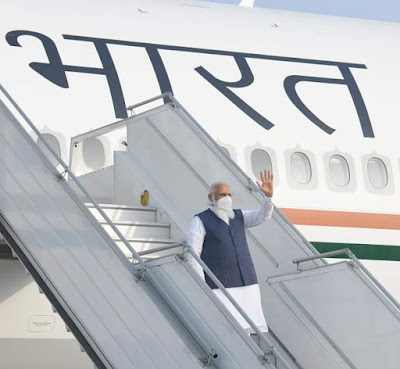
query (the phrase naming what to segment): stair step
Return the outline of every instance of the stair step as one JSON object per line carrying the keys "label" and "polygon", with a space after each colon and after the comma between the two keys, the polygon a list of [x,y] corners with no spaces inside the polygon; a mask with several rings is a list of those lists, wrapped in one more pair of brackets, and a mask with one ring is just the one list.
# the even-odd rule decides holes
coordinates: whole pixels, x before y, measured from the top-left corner
{"label": "stair step", "polygon": [[[177,243],[181,243],[183,240],[164,239],[146,238],[131,238],[127,240],[135,250],[139,253],[160,248],[161,247],[167,247]],[[183,251],[183,246],[179,246],[168,250],[159,251],[149,254],[143,255],[144,258],[152,258],[170,255],[175,254]],[[116,243],[125,254],[127,256],[131,259],[132,254],[122,241],[115,238],[114,239]]]}
{"label": "stair step", "polygon": [[[155,222],[156,220],[156,207],[138,207],[121,205],[109,204],[99,204],[100,206],[113,222],[124,221],[132,221]],[[103,218],[94,206],[90,204],[86,204],[88,208],[94,215],[99,221],[103,221]]]}
{"label": "stair step", "polygon": [[[168,239],[170,236],[170,224],[166,223],[146,222],[138,222],[125,221],[121,222],[114,222],[114,223],[123,235],[127,238],[159,238]],[[112,237],[116,236],[115,233],[109,225],[104,221],[100,221],[104,228]]]}

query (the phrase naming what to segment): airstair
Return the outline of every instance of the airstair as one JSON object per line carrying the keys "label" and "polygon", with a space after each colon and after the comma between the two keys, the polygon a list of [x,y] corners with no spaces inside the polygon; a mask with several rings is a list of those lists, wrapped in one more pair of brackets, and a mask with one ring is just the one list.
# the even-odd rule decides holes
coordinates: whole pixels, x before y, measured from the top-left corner
{"label": "airstair", "polygon": [[[351,260],[329,265],[324,258],[334,254],[320,255],[277,208],[272,219],[257,227],[248,230],[247,235],[261,289],[264,311],[272,335],[269,339],[292,366],[307,369],[370,369],[381,367],[396,369],[400,368],[400,305],[348,250],[340,250]],[[73,138],[72,168],[78,168],[79,146],[86,140],[125,127],[127,135],[127,151],[114,151],[112,167],[115,183],[129,183],[134,187],[148,190],[157,203],[169,216],[173,224],[186,236],[193,215],[204,209],[209,185],[219,179],[230,184],[235,195],[235,207],[245,209],[259,208],[263,200],[263,195],[252,181],[221,149],[218,145],[172,95],[159,96],[168,102],[129,118]],[[121,189],[114,194],[115,200],[125,191]],[[136,104],[132,109],[138,109],[142,104]]]}
{"label": "airstair", "polygon": [[[98,368],[194,368],[207,366],[217,368],[259,368],[312,369],[349,368],[366,369],[380,367],[399,369],[400,320],[399,305],[352,255],[350,261],[329,265],[277,209],[271,221],[250,230],[247,234],[261,289],[264,309],[271,332],[264,336],[247,317],[256,334],[249,338],[187,261],[188,252],[197,257],[183,242],[192,216],[203,209],[209,185],[217,179],[230,183],[235,195],[235,206],[245,209],[258,208],[264,199],[256,186],[171,95],[166,94],[146,102],[150,103],[162,98],[167,102],[124,120],[74,138],[72,143],[71,170],[58,158],[64,173],[59,173],[29,137],[4,103],[1,104],[0,165],[7,176],[0,177],[0,231],[61,315]],[[125,126],[127,134],[127,151],[114,151],[112,167],[93,176],[111,175],[114,186],[123,184],[126,188],[114,192],[114,204],[99,205],[80,183],[90,180],[90,176],[75,177],[81,144],[88,139],[111,132]],[[148,190],[154,200],[147,209],[128,201],[131,185]],[[131,109],[143,108],[144,104],[138,104]],[[27,117],[17,109],[28,123]],[[87,206],[81,201],[91,201]],[[203,268],[213,277],[204,264]]]}
{"label": "airstair", "polygon": [[[0,86],[3,96],[0,104],[0,231],[13,251],[38,284],[98,369],[162,368],[169,369],[179,368],[183,369],[208,367],[225,369],[274,368],[271,355],[287,369],[292,368],[249,319],[265,351],[246,333],[185,260],[185,253],[155,258],[142,258],[123,235],[128,229],[120,231],[77,179],[7,92]],[[107,223],[106,228],[96,218],[65,179],[67,175]],[[23,123],[33,130],[49,151],[44,153],[25,130]],[[133,257],[129,260],[110,235],[111,229]],[[135,225],[162,229],[156,237],[165,237],[165,224],[160,227],[147,221],[142,224]],[[61,174],[48,158],[49,153],[56,158],[62,169]],[[149,235],[145,232],[140,235],[145,239]]]}

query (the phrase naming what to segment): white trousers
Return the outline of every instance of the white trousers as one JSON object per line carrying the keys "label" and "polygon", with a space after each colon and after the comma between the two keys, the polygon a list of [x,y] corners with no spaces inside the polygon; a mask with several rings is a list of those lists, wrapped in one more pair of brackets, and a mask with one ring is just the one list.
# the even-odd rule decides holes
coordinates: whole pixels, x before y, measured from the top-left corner
{"label": "white trousers", "polygon": [[[227,288],[227,290],[246,313],[262,332],[267,332],[268,330],[267,324],[262,310],[260,290],[258,283],[253,285],[240,287]],[[253,330],[236,309],[219,289],[212,290],[246,331],[250,333],[254,332]]]}

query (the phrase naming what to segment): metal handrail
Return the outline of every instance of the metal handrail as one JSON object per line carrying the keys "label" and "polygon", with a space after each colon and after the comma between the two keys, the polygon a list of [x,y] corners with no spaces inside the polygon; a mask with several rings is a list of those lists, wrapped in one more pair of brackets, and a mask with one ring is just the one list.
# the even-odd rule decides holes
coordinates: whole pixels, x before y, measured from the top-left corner
{"label": "metal handrail", "polygon": [[[107,125],[95,129],[78,135],[71,138],[71,148],[74,145],[86,140],[86,139],[106,134],[127,125],[126,119],[123,119]],[[170,92],[155,96],[152,98],[130,106],[125,109],[130,110],[135,108],[140,107],[152,102],[162,99],[168,98],[172,101],[172,96]]]}
{"label": "metal handrail", "polygon": [[172,100],[172,93],[170,92],[166,92],[162,94],[135,104],[129,106],[125,109],[132,112],[133,109],[137,108],[150,103],[158,100],[168,98]]}
{"label": "metal handrail", "polygon": [[126,125],[127,124],[125,120],[119,120],[119,121],[91,130],[91,131],[80,134],[71,138],[71,148],[72,146],[77,144],[90,138],[100,136],[104,134],[106,134],[116,130]]}
{"label": "metal handrail", "polygon": [[147,255],[158,252],[169,250],[174,248],[181,247],[185,246],[184,242],[179,242],[164,246],[163,246],[143,251],[137,253],[142,256],[144,255]]}
{"label": "metal handrail", "polygon": [[353,263],[357,265],[367,276],[383,293],[392,303],[400,312],[400,304],[380,282],[372,275],[369,271],[359,260],[355,255],[349,248],[339,250],[325,253],[308,257],[298,258],[294,259],[292,263],[297,264],[297,269],[301,270],[299,265],[300,263],[317,259],[326,258],[342,255],[347,255],[351,259]]}
{"label": "metal handrail", "polygon": [[222,284],[212,271],[209,268],[198,255],[190,245],[186,245],[187,250],[197,262],[202,267],[204,271],[232,304],[235,308],[250,326],[255,332],[261,341],[265,344],[269,351],[266,355],[269,354],[273,354],[281,363],[285,369],[293,369],[287,362],[284,358],[271,343],[247,314],[232,296]]}
{"label": "metal handrail", "polygon": [[[22,116],[26,122],[57,161],[63,168],[65,173],[67,173],[71,179],[75,182],[78,187],[86,197],[94,206],[117,235],[119,238],[133,255],[143,268],[143,269],[147,269],[144,261],[134,248],[133,248],[120,231],[114,224],[104,211],[101,208],[98,203],[88,192],[77,178],[72,172],[62,159],[55,151],[36,127],[2,85],[0,83],[0,89],[7,98],[18,112]],[[58,175],[62,178],[62,175]]]}

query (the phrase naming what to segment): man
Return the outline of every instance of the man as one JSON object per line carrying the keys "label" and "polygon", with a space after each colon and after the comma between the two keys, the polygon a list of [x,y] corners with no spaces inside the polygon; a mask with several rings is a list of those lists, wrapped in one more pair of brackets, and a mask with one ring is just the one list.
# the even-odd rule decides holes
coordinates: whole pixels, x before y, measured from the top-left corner
{"label": "man", "polygon": [[[210,208],[195,216],[191,223],[189,233],[189,244],[211,270],[258,327],[263,331],[269,331],[262,311],[260,293],[257,278],[246,240],[245,229],[261,224],[263,221],[271,218],[273,210],[271,199],[273,192],[273,174],[266,170],[260,173],[260,180],[257,184],[266,197],[260,209],[256,210],[245,211],[232,209],[231,189],[228,184],[221,182],[214,183],[210,188],[208,196]],[[233,306],[207,275],[205,276],[201,266],[195,261],[193,257],[189,257],[189,261],[196,270],[213,290],[245,330],[252,331],[250,327]]]}

